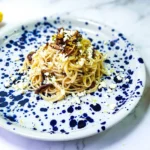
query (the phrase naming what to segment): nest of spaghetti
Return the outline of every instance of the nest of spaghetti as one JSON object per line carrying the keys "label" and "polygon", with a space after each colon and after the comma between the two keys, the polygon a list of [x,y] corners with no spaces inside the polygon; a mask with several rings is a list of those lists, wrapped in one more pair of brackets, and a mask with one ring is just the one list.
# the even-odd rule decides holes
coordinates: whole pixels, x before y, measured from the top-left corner
{"label": "nest of spaghetti", "polygon": [[36,94],[40,94],[43,99],[53,102],[58,101],[64,99],[68,95],[72,94],[80,96],[96,91],[99,85],[101,78],[106,72],[103,64],[104,60],[104,55],[99,51],[93,48],[91,42],[87,39],[82,37],[79,31],[74,31],[66,30],[63,28],[59,28],[57,33],[52,36],[50,41],[46,44],[42,46],[37,50],[29,53],[26,58],[23,65],[22,70],[28,80],[28,85],[25,87],[29,90],[33,90]]}

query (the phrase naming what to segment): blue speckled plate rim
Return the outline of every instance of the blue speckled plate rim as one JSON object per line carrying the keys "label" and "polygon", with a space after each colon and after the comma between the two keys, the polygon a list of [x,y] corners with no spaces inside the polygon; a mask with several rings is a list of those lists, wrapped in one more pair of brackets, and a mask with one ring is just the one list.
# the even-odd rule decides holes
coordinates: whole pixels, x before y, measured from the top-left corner
{"label": "blue speckled plate rim", "polygon": [[[71,132],[70,134],[54,134],[52,135],[48,133],[44,133],[36,131],[34,131],[18,126],[12,124],[11,126],[10,126],[6,124],[4,119],[0,118],[0,127],[1,127],[9,131],[22,136],[34,139],[42,140],[47,141],[65,141],[78,139],[88,137],[97,134],[97,132],[95,129],[96,125],[97,127],[99,126],[98,124],[94,124],[93,127],[95,128],[88,129],[90,128],[86,128],[82,129],[82,135],[80,130]],[[135,107],[138,103],[141,98],[140,96],[132,105],[129,110],[130,111],[125,111],[121,110],[119,113],[115,114],[114,119],[112,122],[111,121],[107,127],[107,129],[108,129],[126,117]],[[99,26],[100,25],[103,27],[112,29],[110,28],[113,28],[100,22],[94,21],[90,19],[81,18],[73,19],[71,19],[76,17],[65,14],[64,16],[60,15],[61,17],[62,18],[66,20],[71,20],[79,22],[86,22],[86,21],[93,25]],[[42,19],[40,16],[39,18],[33,19],[28,21],[12,27],[0,33],[0,36],[5,35],[10,35],[13,33],[9,31],[14,31],[14,29],[18,29],[22,24],[29,25],[27,24],[32,24]],[[143,82],[143,86],[144,87],[140,88],[140,92],[143,93],[145,85],[146,80],[146,76],[145,65],[142,65],[141,69],[140,71],[142,72],[139,77]],[[52,16],[46,16],[48,19],[49,20],[58,16],[54,15]],[[136,55],[140,57],[140,54],[136,51],[134,51]],[[116,30],[115,28],[115,32],[118,33],[120,33]],[[2,39],[3,38],[0,38],[0,42]],[[14,129],[15,127],[15,131]]]}

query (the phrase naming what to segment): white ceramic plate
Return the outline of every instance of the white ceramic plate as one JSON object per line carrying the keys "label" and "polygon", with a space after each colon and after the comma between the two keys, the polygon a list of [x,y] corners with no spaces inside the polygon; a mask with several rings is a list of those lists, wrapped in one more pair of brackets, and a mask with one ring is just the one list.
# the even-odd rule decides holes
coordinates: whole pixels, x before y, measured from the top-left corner
{"label": "white ceramic plate", "polygon": [[[66,17],[62,18],[54,16],[55,17],[45,17],[41,19],[27,23],[5,33],[0,40],[0,116],[0,126],[17,134],[36,139],[56,141],[69,140],[81,138],[93,135],[102,132],[115,124],[131,112],[141,98],[145,83],[145,71],[143,59],[140,57],[138,52],[134,48],[133,44],[130,43],[122,33],[118,33],[113,29],[102,24],[87,20],[70,17]],[[11,74],[17,78],[21,76],[16,72],[22,64],[22,62],[27,54],[49,40],[52,34],[54,34],[59,27],[62,27],[72,29],[78,29],[83,35],[91,40],[95,48],[103,53],[107,53],[108,57],[104,65],[112,72],[110,76],[103,77],[104,82],[106,83],[106,87],[100,88],[96,92],[80,98],[80,103],[77,103],[71,96],[64,100],[53,104],[43,100],[32,92],[27,91],[23,96],[19,91],[15,91],[12,87],[8,88],[5,88],[4,83],[11,78]],[[116,89],[110,90],[109,88],[111,84],[116,85]]]}

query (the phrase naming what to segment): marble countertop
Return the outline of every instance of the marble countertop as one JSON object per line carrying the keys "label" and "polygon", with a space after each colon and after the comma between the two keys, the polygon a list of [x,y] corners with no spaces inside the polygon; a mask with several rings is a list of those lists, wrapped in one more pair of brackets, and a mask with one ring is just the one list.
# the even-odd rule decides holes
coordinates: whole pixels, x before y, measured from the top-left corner
{"label": "marble countertop", "polygon": [[0,149],[5,150],[142,150],[150,150],[149,138],[150,136],[150,93],[150,82],[148,82],[149,78],[150,68],[149,57],[150,59],[150,28],[150,1],[148,0],[140,1],[142,0],[74,0],[20,0],[0,0],[0,9],[4,14],[4,22],[0,26],[0,32],[4,30],[17,24],[36,17],[41,16],[49,15],[57,13],[58,14],[68,13],[70,15],[86,18],[102,22],[113,27],[118,30],[122,32],[135,44],[144,60],[146,65],[147,71],[147,82],[145,91],[143,96],[137,107],[133,111],[133,112],[122,121],[110,129],[98,135],[79,140],[60,142],[51,142],[39,141],[26,138],[19,136],[4,130],[0,128]]}

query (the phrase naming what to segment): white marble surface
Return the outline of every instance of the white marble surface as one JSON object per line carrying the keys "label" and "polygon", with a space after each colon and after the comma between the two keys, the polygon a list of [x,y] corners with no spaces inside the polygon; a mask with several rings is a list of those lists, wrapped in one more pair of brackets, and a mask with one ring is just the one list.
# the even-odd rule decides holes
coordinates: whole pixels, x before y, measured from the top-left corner
{"label": "white marble surface", "polygon": [[[150,15],[150,1],[148,0],[92,0],[19,0],[0,0],[0,11],[4,11],[4,20],[3,24],[0,24],[0,33],[4,30],[17,24],[36,17],[41,16],[50,15],[56,13],[61,13],[67,12],[71,15],[82,17],[102,22],[115,28],[124,33],[136,46],[139,50],[146,64],[147,70],[147,78],[149,81],[150,65],[149,61],[150,55]],[[144,95],[140,102],[134,111],[120,123],[103,133],[102,134],[80,140],[71,141],[65,142],[48,142],[33,140],[18,136],[8,132],[0,128],[0,150],[150,150],[150,142],[149,144],[150,135],[150,85],[148,81],[146,88]]]}

